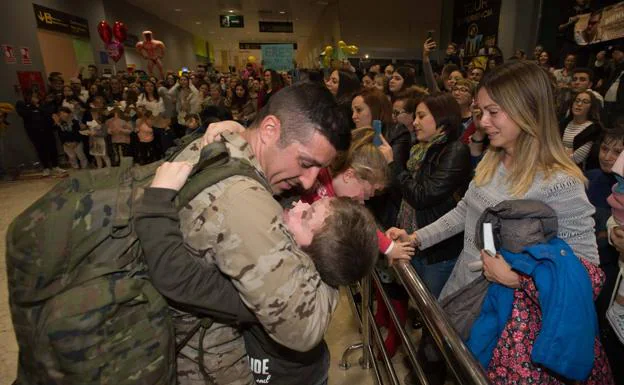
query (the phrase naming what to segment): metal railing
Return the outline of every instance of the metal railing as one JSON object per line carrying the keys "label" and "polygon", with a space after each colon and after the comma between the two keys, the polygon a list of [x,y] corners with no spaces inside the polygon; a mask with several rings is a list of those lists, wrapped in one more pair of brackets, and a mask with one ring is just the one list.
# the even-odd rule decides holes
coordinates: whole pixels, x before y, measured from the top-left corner
{"label": "metal railing", "polygon": [[[361,328],[362,342],[351,345],[345,351],[339,364],[341,368],[347,370],[351,366],[348,360],[349,355],[354,351],[362,349],[363,353],[359,363],[364,370],[372,367],[378,384],[384,384],[379,363],[383,364],[387,378],[391,384],[397,385],[401,383],[398,378],[394,366],[387,353],[378,327],[375,323],[371,307],[371,283],[374,282],[379,290],[384,303],[401,339],[406,355],[412,365],[412,372],[420,384],[425,385],[430,384],[421,363],[417,358],[417,350],[394,310],[389,298],[384,291],[377,272],[373,271],[371,275],[364,278],[358,286],[349,288],[349,297],[353,312]],[[489,383],[481,366],[465,345],[444,314],[438,302],[427,289],[412,266],[407,262],[400,262],[393,266],[398,280],[406,290],[420,315],[423,324],[458,384],[467,385],[485,385]],[[371,343],[371,334],[375,346],[380,353],[381,361],[375,360]],[[356,300],[358,288],[361,299],[361,303],[359,308]]]}

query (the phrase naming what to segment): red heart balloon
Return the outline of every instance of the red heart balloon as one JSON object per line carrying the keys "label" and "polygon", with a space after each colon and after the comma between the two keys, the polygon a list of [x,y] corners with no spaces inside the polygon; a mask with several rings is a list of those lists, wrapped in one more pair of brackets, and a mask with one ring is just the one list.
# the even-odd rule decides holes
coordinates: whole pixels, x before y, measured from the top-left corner
{"label": "red heart balloon", "polygon": [[109,44],[111,42],[112,38],[112,31],[110,26],[105,20],[101,20],[103,21],[100,21],[97,27],[98,32],[101,39],[105,44]]}
{"label": "red heart balloon", "polygon": [[113,30],[113,34],[117,40],[121,43],[122,43],[126,40],[127,36],[127,28],[123,22],[117,21],[114,23]]}
{"label": "red heart balloon", "polygon": [[110,58],[116,63],[120,60],[124,53],[124,45],[117,41],[113,41],[107,45],[107,52]]}

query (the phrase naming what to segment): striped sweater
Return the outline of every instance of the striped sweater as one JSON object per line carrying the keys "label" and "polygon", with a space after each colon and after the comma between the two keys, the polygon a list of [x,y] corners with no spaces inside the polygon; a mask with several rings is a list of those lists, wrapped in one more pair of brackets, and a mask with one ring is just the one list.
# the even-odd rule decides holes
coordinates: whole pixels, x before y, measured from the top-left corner
{"label": "striped sweater", "polygon": [[[505,200],[515,199],[508,192],[506,181],[507,171],[501,163],[491,182],[478,188],[472,180],[465,195],[454,210],[450,211],[435,222],[421,229],[416,232],[422,250],[464,231],[464,247],[450,277],[439,298],[444,298],[471,282],[482,274],[481,270],[473,273],[468,267],[468,263],[480,260],[480,254],[476,247],[474,239],[477,221],[485,209],[496,205]],[[597,265],[599,260],[594,230],[594,221],[592,217],[595,210],[587,198],[584,186],[581,182],[561,172],[556,172],[546,182],[542,173],[537,174],[533,184],[523,198],[540,200],[553,208],[558,216],[558,236],[569,244],[577,256]]]}

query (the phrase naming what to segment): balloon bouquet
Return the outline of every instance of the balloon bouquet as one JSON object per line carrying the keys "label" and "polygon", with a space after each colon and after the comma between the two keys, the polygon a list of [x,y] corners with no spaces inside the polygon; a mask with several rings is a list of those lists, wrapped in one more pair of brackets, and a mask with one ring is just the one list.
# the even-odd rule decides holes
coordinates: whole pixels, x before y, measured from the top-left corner
{"label": "balloon bouquet", "polygon": [[[108,56],[116,63],[120,60],[124,53],[124,48],[123,43],[127,37],[127,28],[123,22],[116,21],[112,27],[103,19],[98,25],[97,29],[101,40],[105,43]],[[113,67],[116,73],[116,66]]]}
{"label": "balloon bouquet", "polygon": [[335,48],[330,45],[326,46],[320,54],[323,58],[322,60],[325,67],[329,67],[332,59],[342,59],[350,55],[356,55],[359,51],[359,47],[355,45],[347,45],[344,41],[340,40],[338,43],[338,51],[333,49]]}
{"label": "balloon bouquet", "polygon": [[144,31],[143,36],[144,40],[137,43],[136,48],[143,58],[147,60],[147,65],[148,73],[153,76],[154,66],[158,68],[160,74],[160,78],[164,80],[164,75],[163,66],[161,60],[164,56],[165,50],[165,46],[163,42],[158,40],[153,39],[153,35],[151,31]]}

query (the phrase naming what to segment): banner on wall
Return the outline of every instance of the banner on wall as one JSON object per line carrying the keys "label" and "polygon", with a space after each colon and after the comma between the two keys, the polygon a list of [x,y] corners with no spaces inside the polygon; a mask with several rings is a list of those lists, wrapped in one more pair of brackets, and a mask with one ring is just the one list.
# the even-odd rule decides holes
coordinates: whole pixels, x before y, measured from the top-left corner
{"label": "banner on wall", "polygon": [[480,49],[486,46],[492,47],[496,45],[499,23],[501,0],[455,0],[454,5],[453,30],[453,42],[457,43],[460,49],[463,49],[464,57],[473,57],[478,55]]}
{"label": "banner on wall", "polygon": [[33,7],[38,28],[64,33],[80,37],[90,38],[89,32],[88,23],[86,19],[49,8],[33,3]]}
{"label": "banner on wall", "polygon": [[293,60],[293,44],[268,44],[268,45],[261,45],[263,67],[266,69],[272,69],[278,71],[286,71],[294,69]]}
{"label": "banner on wall", "polygon": [[575,40],[578,45],[589,45],[616,39],[624,38],[624,1],[618,3],[601,9],[593,13],[589,13],[581,15],[574,28],[574,34]]}

